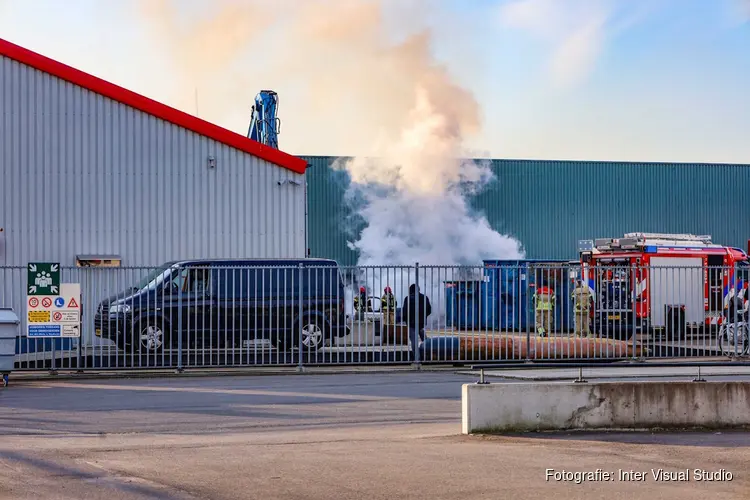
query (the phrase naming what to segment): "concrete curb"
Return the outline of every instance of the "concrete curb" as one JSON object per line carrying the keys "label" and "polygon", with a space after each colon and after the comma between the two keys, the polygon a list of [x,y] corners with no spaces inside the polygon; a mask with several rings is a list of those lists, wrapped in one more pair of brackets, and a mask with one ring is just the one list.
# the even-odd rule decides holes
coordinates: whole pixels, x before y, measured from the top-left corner
{"label": "concrete curb", "polygon": [[386,373],[439,372],[455,372],[456,367],[451,366],[433,365],[427,366],[423,365],[416,367],[411,365],[401,366],[365,367],[305,367],[301,370],[297,367],[273,368],[275,367],[204,370],[187,369],[180,373],[173,369],[142,371],[103,371],[99,372],[87,371],[80,373],[73,371],[59,371],[54,376],[48,372],[26,372],[18,371],[10,373],[10,383],[35,382],[51,382],[59,380],[91,380],[122,379],[152,379],[175,378],[263,376],[300,375],[380,374]]}
{"label": "concrete curb", "polygon": [[[544,382],[548,381],[552,382],[561,381],[572,381],[579,377],[577,375],[565,376],[539,376],[504,374],[499,375],[497,374],[492,375],[485,372],[485,379],[490,378],[533,382],[535,381]],[[662,378],[665,376],[635,376],[635,375],[597,377],[598,376],[585,375],[584,377],[588,379],[607,378]],[[479,372],[455,372],[460,375],[470,375],[479,378],[480,376]],[[674,375],[678,377],[682,375]]]}
{"label": "concrete curb", "polygon": [[[671,368],[659,368],[664,372],[636,372],[633,368],[617,367],[605,368],[607,367],[583,369],[582,374],[584,379],[592,380],[599,379],[638,379],[687,377],[696,378],[700,372],[700,377],[733,376],[750,376],[750,368],[733,367],[701,367],[699,372],[698,367],[677,367]],[[546,370],[511,370],[499,371],[484,370],[484,378],[494,378],[530,381],[569,381],[577,379],[579,375],[578,369],[570,369],[569,373],[563,371],[566,369],[549,369],[555,372],[547,374],[539,373]],[[474,376],[479,378],[481,373],[477,370],[458,370],[457,374]],[[652,368],[642,364],[639,368],[643,369],[656,370],[656,367]]]}
{"label": "concrete curb", "polygon": [[463,384],[462,389],[462,434],[502,434],[507,432],[564,431],[571,429],[599,430],[606,431],[625,428],[634,429],[692,428],[699,429],[746,429],[750,424],[747,408],[750,403],[750,383],[743,381],[695,383],[684,380],[663,383],[650,381],[622,381],[614,384],[591,381],[587,384],[578,384],[573,381],[565,383],[541,383],[537,381],[515,384]]}

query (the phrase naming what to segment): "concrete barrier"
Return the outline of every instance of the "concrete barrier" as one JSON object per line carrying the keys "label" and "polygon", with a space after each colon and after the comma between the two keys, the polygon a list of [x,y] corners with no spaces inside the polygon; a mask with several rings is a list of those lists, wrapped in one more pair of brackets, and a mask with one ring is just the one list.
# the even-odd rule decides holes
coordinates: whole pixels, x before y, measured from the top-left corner
{"label": "concrete barrier", "polygon": [[479,433],[544,431],[584,429],[725,428],[750,427],[750,382],[648,382],[624,381],[611,383],[542,383],[464,384],[462,392],[462,429],[464,434]]}

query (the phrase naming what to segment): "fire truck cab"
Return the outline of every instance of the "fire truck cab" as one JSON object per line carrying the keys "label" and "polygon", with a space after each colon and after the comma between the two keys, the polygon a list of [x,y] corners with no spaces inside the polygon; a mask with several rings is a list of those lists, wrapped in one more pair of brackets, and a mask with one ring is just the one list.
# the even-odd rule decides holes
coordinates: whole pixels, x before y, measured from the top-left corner
{"label": "fire truck cab", "polygon": [[690,328],[709,332],[722,323],[725,304],[736,293],[745,296],[748,280],[748,254],[743,250],[713,243],[710,236],[699,236],[688,234],[628,233],[621,238],[608,238],[580,241],[581,273],[588,282],[594,298],[592,313],[592,328],[601,335],[625,339],[637,334],[667,333],[682,338]]}

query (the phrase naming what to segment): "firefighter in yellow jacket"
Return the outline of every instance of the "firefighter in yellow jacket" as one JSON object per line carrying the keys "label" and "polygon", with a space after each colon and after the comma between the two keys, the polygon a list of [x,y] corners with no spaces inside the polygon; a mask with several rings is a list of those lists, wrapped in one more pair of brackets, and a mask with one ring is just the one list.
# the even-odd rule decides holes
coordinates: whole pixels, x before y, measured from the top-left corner
{"label": "firefighter in yellow jacket", "polygon": [[590,318],[589,313],[592,300],[592,295],[588,286],[584,285],[583,281],[579,279],[573,291],[572,296],[574,303],[575,335],[588,337],[590,334]]}
{"label": "firefighter in yellow jacket", "polygon": [[540,336],[548,336],[551,331],[551,325],[554,314],[554,306],[556,298],[553,290],[545,285],[537,288],[537,291],[534,295],[535,317],[535,321],[537,332]]}
{"label": "firefighter in yellow jacket", "polygon": [[383,294],[381,298],[381,307],[382,321],[384,325],[391,325],[395,324],[395,312],[397,304],[396,299],[390,287],[386,286]]}

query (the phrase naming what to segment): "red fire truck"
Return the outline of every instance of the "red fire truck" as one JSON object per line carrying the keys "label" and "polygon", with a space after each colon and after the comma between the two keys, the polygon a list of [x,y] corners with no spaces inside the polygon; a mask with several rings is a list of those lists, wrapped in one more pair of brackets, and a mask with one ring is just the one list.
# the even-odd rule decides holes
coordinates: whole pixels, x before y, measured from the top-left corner
{"label": "red fire truck", "polygon": [[595,299],[592,311],[593,329],[603,335],[620,338],[628,338],[635,334],[667,331],[682,338],[688,329],[712,330],[722,323],[725,304],[735,293],[745,295],[748,279],[748,254],[743,250],[712,243],[711,237],[686,234],[628,233],[621,238],[609,238],[581,241],[579,247],[583,273]]}

